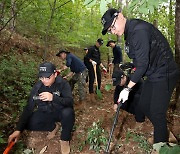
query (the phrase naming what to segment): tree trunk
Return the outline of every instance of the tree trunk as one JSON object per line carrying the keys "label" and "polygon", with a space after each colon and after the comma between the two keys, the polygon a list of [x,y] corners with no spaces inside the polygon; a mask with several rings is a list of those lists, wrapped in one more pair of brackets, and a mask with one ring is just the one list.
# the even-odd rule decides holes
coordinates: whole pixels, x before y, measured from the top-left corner
{"label": "tree trunk", "polygon": [[56,0],[54,0],[53,6],[52,7],[49,1],[49,3],[51,11],[51,15],[49,20],[48,23],[46,30],[45,39],[45,48],[44,53],[43,60],[46,61],[47,53],[49,45],[49,31],[51,27],[52,20],[54,15],[54,13],[56,9],[55,6],[56,8]]}
{"label": "tree trunk", "polygon": [[4,24],[4,19],[5,5],[5,0],[4,0],[0,2],[0,26]]}
{"label": "tree trunk", "polygon": [[[176,0],[176,4],[175,19],[175,58],[177,65],[178,63],[179,69],[180,67],[180,0]],[[180,110],[180,106],[179,103],[180,105],[180,80],[179,80],[176,87],[176,92],[175,96],[176,104],[179,105],[179,106],[177,106]]]}
{"label": "tree trunk", "polygon": [[15,4],[16,1],[15,0],[11,0],[11,14],[12,20],[10,22],[10,30],[13,32],[15,30],[16,16],[16,12],[15,14],[16,10],[15,12],[16,6],[16,2]]}

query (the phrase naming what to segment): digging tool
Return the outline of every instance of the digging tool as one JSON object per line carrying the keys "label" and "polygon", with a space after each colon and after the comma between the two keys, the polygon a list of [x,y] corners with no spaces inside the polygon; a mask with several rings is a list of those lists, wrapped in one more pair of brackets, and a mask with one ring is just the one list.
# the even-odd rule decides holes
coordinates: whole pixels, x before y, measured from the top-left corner
{"label": "digging tool", "polygon": [[118,115],[119,117],[120,108],[122,105],[122,101],[120,101],[118,105],[118,106],[115,116],[112,128],[111,129],[110,135],[109,138],[108,143],[105,150],[104,154],[109,154],[109,150],[110,144],[114,130],[117,123]]}
{"label": "digging tool", "polygon": [[13,140],[6,148],[4,152],[2,153],[4,154],[8,154],[10,150],[11,150],[15,143]]}
{"label": "digging tool", "polygon": [[96,89],[96,93],[99,99],[102,99],[102,94],[100,90],[98,88],[97,75],[96,69],[96,65],[93,66],[94,70],[95,78]]}

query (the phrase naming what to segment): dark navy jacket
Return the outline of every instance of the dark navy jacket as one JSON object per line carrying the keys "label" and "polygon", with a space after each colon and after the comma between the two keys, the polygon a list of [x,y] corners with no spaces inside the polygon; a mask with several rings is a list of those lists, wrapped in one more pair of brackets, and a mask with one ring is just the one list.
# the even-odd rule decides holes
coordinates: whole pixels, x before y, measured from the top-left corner
{"label": "dark navy jacket", "polygon": [[[64,108],[66,107],[70,107],[73,108],[73,98],[71,90],[71,88],[68,82],[61,77],[59,76],[57,76],[55,82],[49,87],[44,86],[44,84],[40,81],[37,82],[33,87],[31,91],[29,99],[27,104],[24,109],[16,128],[17,130],[22,131],[24,130],[29,119],[33,113],[36,108],[44,112],[53,112],[54,109],[60,111]],[[39,100],[34,100],[33,97],[38,95],[38,94],[42,92],[49,92],[53,94],[53,98],[52,102],[46,102]]]}
{"label": "dark navy jacket", "polygon": [[158,29],[153,26],[153,25],[142,20],[134,19],[130,20],[127,20],[125,27],[124,37],[126,46],[125,49],[129,57],[129,58],[133,59],[133,64],[135,65],[136,69],[136,70],[131,79],[131,81],[137,83],[143,76],[147,76],[147,79],[151,81],[157,81],[164,80],[170,75],[176,74],[177,70],[177,66],[173,58],[173,55],[171,50],[169,44],[166,39]]}
{"label": "dark navy jacket", "polygon": [[79,73],[83,72],[86,68],[85,64],[77,57],[73,54],[71,53],[67,53],[66,62],[66,66],[69,67],[70,67],[71,71],[75,73]]}
{"label": "dark navy jacket", "polygon": [[113,54],[114,58],[112,62],[114,64],[120,64],[122,61],[122,52],[120,47],[116,45],[115,46],[113,49]]}
{"label": "dark navy jacket", "polygon": [[97,65],[100,65],[101,61],[101,55],[99,50],[100,49],[95,46],[97,45],[95,45],[93,46],[88,49],[88,53],[87,53],[86,57],[88,60],[91,59],[97,63]]}

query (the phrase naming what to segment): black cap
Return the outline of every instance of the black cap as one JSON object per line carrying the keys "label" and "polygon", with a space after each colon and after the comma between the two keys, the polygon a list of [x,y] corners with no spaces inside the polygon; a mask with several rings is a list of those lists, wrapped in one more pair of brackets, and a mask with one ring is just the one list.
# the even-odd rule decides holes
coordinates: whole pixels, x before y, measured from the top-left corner
{"label": "black cap", "polygon": [[104,44],[103,43],[103,39],[99,38],[97,41],[99,44],[100,45]]}
{"label": "black cap", "polygon": [[115,41],[114,40],[110,40],[108,41],[106,46],[109,47],[110,42],[111,43],[115,43]]}
{"label": "black cap", "polygon": [[48,77],[54,73],[56,72],[56,68],[55,65],[49,62],[45,62],[39,65],[39,72],[38,76],[41,77]]}
{"label": "black cap", "polygon": [[112,75],[113,85],[114,86],[116,86],[120,84],[121,80],[121,78],[125,75],[123,71],[121,70],[116,70],[118,71],[114,71]]}
{"label": "black cap", "polygon": [[60,49],[58,53],[55,55],[59,57],[61,53],[70,53],[68,51],[64,49]]}
{"label": "black cap", "polygon": [[121,12],[116,9],[112,8],[111,8],[107,10],[104,14],[101,19],[101,22],[103,26],[102,34],[105,35],[106,34],[108,29],[112,24],[113,21],[116,16],[118,16],[118,13]]}
{"label": "black cap", "polygon": [[84,48],[84,51],[88,50],[88,48]]}

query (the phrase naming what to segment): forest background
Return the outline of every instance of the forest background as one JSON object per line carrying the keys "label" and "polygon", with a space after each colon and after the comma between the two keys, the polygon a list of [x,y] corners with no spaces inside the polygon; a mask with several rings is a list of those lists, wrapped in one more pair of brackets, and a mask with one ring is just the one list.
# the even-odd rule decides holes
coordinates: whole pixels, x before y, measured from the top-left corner
{"label": "forest background", "polygon": [[[123,37],[118,37],[110,35],[102,36],[101,32],[102,28],[101,19],[102,14],[110,7],[121,8],[127,18],[139,18],[154,24],[165,36],[168,40],[173,51],[177,63],[180,67],[180,0],[99,0],[21,0],[0,0],[0,75],[1,73],[0,82],[0,122],[0,144],[3,144],[7,142],[7,135],[15,127],[14,125],[23,107],[26,103],[31,87],[37,79],[37,66],[43,61],[51,61],[60,67],[62,63],[55,55],[55,54],[59,49],[64,48],[75,54],[82,59],[84,54],[83,48],[93,45],[98,38],[103,38],[105,45],[108,40],[113,39],[121,46],[123,53],[124,61],[130,61],[124,51],[124,42]],[[108,56],[112,56],[111,50],[104,45],[101,49],[103,63],[107,65]],[[174,97],[175,101],[174,108],[179,108],[179,101],[180,85],[178,82]]]}

